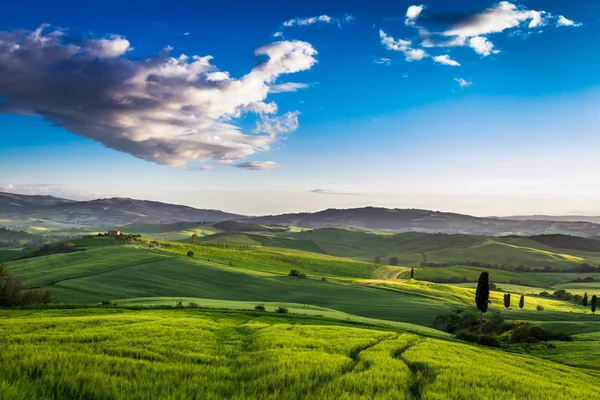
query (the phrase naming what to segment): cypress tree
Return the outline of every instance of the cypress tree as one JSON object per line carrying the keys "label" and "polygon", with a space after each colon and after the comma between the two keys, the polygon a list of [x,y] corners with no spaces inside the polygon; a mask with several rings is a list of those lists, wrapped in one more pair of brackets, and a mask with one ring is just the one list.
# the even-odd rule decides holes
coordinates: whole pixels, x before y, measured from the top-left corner
{"label": "cypress tree", "polygon": [[483,322],[483,314],[487,312],[488,308],[488,304],[492,302],[489,299],[489,276],[488,272],[482,272],[479,278],[476,293],[475,299],[477,306],[480,311],[480,320],[479,339],[479,343],[481,343],[481,339]]}
{"label": "cypress tree", "polygon": [[585,314],[587,310],[588,300],[588,296],[586,291],[582,300],[582,304],[584,307],[584,312]]}
{"label": "cypress tree", "polygon": [[507,294],[504,294],[504,304],[505,308],[509,309],[510,307],[511,300],[511,296],[508,292]]}
{"label": "cypress tree", "polygon": [[593,295],[591,299],[591,310],[593,314],[595,314],[597,303],[597,296],[595,295]]}
{"label": "cypress tree", "polygon": [[411,268],[410,278],[413,279],[414,279],[414,268]]}
{"label": "cypress tree", "polygon": [[520,299],[519,304],[520,309],[522,310],[524,306],[524,295],[521,295]]}

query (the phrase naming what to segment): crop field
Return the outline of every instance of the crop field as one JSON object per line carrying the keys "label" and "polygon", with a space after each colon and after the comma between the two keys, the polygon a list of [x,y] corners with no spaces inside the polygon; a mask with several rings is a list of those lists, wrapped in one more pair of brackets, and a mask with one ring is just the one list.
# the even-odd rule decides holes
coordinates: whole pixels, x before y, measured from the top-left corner
{"label": "crop field", "polygon": [[[140,242],[120,244],[110,237],[88,237],[72,240],[75,251],[2,263],[28,287],[52,289],[55,303],[51,309],[0,310],[0,391],[5,399],[209,399],[213,398],[314,399],[462,399],[466,398],[523,399],[589,399],[600,389],[600,316],[586,312],[576,302],[537,296],[541,292],[563,288],[578,295],[598,293],[598,282],[573,283],[573,279],[598,276],[585,273],[522,273],[465,266],[415,267],[415,279],[410,279],[410,267],[379,264],[330,255],[313,239],[243,233],[243,239],[255,242],[220,242],[217,237],[235,238],[239,233],[215,233],[199,238],[198,243],[145,239]],[[426,281],[440,279],[476,280],[482,271],[489,271],[491,282],[513,295],[510,309],[503,307],[504,292],[490,291],[490,313],[499,313],[506,321],[523,321],[573,335],[573,341],[492,349],[458,341],[452,335],[432,328],[433,319],[445,311],[474,307],[475,283],[445,284]],[[441,235],[427,244],[419,233],[404,248],[428,248],[434,252],[456,240]],[[466,249],[477,247],[476,237],[460,238]],[[293,268],[308,275],[305,279],[288,275]],[[525,294],[525,308],[518,309],[519,294]],[[388,241],[396,235],[378,235]],[[292,233],[306,236],[311,230]],[[289,313],[274,312],[283,306]],[[266,311],[254,310],[260,304]]]}
{"label": "crop field", "polygon": [[91,398],[96,399],[205,399],[228,398],[295,399],[315,398],[324,399],[442,399],[488,398],[501,399],[592,399],[600,390],[599,378],[589,370],[566,366],[531,356],[515,354],[369,325],[353,324],[313,317],[289,316],[263,312],[221,312],[189,309],[161,310],[84,309],[76,310],[1,311],[0,328],[0,388],[6,400]]}

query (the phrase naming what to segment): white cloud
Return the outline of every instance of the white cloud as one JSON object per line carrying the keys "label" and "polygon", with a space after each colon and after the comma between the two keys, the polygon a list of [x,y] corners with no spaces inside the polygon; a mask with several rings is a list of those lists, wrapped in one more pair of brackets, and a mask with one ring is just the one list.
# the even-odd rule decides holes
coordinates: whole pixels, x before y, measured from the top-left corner
{"label": "white cloud", "polygon": [[412,42],[407,40],[399,39],[397,40],[392,37],[388,35],[382,30],[380,30],[379,35],[382,43],[387,50],[395,51],[399,51],[403,53],[405,57],[406,61],[417,61],[422,59],[428,56],[424,50],[420,49],[415,49],[411,47]]}
{"label": "white cloud", "polygon": [[283,26],[287,27],[298,26],[303,26],[310,25],[318,23],[324,23],[326,24],[334,22],[334,19],[327,15],[321,15],[316,17],[304,18],[294,18],[284,22]]}
{"label": "white cloud", "polygon": [[346,13],[342,18],[334,18],[327,15],[322,15],[313,17],[305,18],[301,18],[297,17],[286,21],[283,24],[284,27],[305,26],[317,24],[336,24],[341,27],[342,24],[347,24],[353,21],[354,17]]}
{"label": "white cloud", "polygon": [[153,57],[138,59],[125,57],[131,48],[128,41],[117,35],[102,39],[79,41],[65,37],[61,30],[43,34],[43,26],[33,32],[19,31],[0,32],[0,93],[4,100],[0,105],[0,113],[15,113],[40,116],[73,133],[99,142],[110,148],[159,164],[182,167],[191,162],[240,159],[257,152],[268,150],[277,138],[269,134],[246,134],[234,122],[245,113],[275,114],[278,106],[273,102],[265,102],[271,87],[279,76],[310,69],[316,62],[316,51],[309,43],[298,41],[279,41],[255,49],[255,56],[265,56],[251,71],[237,80],[213,65],[211,56],[171,56],[170,48]]}
{"label": "white cloud", "polygon": [[461,65],[457,61],[453,60],[446,54],[442,55],[441,55],[433,57],[433,60],[437,63],[438,63],[451,66],[459,66]]}
{"label": "white cloud", "polygon": [[389,58],[385,58],[381,57],[383,58],[375,59],[374,62],[376,64],[385,65],[389,65],[391,64],[391,60]]}
{"label": "white cloud", "polygon": [[256,161],[254,162],[247,162],[239,164],[236,164],[235,167],[240,168],[252,170],[266,170],[275,168],[279,166],[279,165],[274,162],[270,161]]}
{"label": "white cloud", "polygon": [[288,133],[297,129],[299,125],[298,116],[300,113],[297,111],[293,112],[288,112],[280,116],[268,117],[270,116],[263,115],[256,123],[255,133],[265,133],[274,139],[279,134]]}
{"label": "white cloud", "polygon": [[494,33],[499,33],[505,30],[517,27],[529,21],[528,27],[532,28],[540,26],[544,24],[544,11],[539,11],[522,9],[511,3],[506,1],[502,1],[494,6],[472,16],[472,17],[460,22],[450,29],[444,32],[445,36],[473,37],[483,35]]}
{"label": "white cloud", "polygon": [[279,37],[283,36],[283,32],[277,31],[279,32],[276,32],[271,36],[275,37]]}
{"label": "white cloud", "polygon": [[477,53],[484,56],[487,56],[493,53],[496,54],[500,52],[494,49],[494,44],[482,36],[478,36],[469,39],[468,45]]}
{"label": "white cloud", "polygon": [[[483,56],[500,53],[494,47],[488,36],[515,29],[522,35],[526,35],[532,32],[540,32],[540,28],[547,25],[553,21],[557,21],[557,26],[580,26],[574,22],[562,16],[557,17],[543,10],[532,10],[514,4],[508,1],[501,1],[493,6],[469,16],[459,17],[453,17],[454,22],[446,28],[429,31],[426,27],[418,25],[417,21],[423,11],[423,6],[410,6],[407,11],[405,23],[418,29],[423,48],[440,47],[446,48],[451,47],[466,46],[471,47],[474,51]],[[442,18],[438,17],[434,14],[427,20],[443,24],[452,18],[446,16]]]}
{"label": "white cloud", "polygon": [[407,25],[414,25],[416,21],[425,7],[424,5],[412,5],[407,9],[405,23]]}
{"label": "white cloud", "polygon": [[462,78],[458,78],[458,77],[454,79],[459,85],[462,88],[468,87],[472,85],[472,82],[466,80]]}
{"label": "white cloud", "polygon": [[285,82],[287,83],[275,84],[270,86],[270,87],[269,93],[276,94],[274,93],[292,92],[296,92],[300,89],[304,89],[309,87],[309,85],[304,83]]}
{"label": "white cloud", "polygon": [[561,15],[558,17],[557,26],[568,26],[577,27],[581,26],[581,23],[575,23],[574,21],[570,20],[565,17]]}

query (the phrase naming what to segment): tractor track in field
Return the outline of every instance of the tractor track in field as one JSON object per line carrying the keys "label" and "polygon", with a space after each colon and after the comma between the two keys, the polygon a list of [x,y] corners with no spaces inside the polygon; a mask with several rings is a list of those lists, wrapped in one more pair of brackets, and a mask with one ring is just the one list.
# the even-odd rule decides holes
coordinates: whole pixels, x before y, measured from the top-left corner
{"label": "tractor track in field", "polygon": [[406,351],[412,348],[425,339],[416,339],[392,354],[393,358],[403,362],[409,369],[411,373],[408,388],[409,399],[417,400],[421,400],[424,394],[424,390],[426,386],[434,382],[437,376],[434,369],[430,367],[427,363],[409,361],[403,356]]}

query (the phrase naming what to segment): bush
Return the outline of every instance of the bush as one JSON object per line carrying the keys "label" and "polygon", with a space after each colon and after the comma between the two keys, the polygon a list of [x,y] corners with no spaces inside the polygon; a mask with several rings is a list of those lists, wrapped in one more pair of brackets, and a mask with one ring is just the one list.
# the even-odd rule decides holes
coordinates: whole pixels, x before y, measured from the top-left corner
{"label": "bush", "polygon": [[[500,339],[497,335],[493,334],[485,334],[481,336],[481,344],[486,346],[495,347],[501,347],[502,343]],[[457,332],[455,336],[457,339],[475,343],[479,342],[479,337],[478,333],[473,332],[466,330],[462,330]]]}
{"label": "bush", "polygon": [[544,307],[541,305],[537,305],[536,308],[537,311],[544,311]]}
{"label": "bush", "polygon": [[260,311],[265,311],[265,306],[261,304],[255,306],[255,310]]}
{"label": "bush", "polygon": [[178,300],[180,301],[177,301],[175,307],[178,308],[182,308],[184,307],[182,303],[182,300]]}
{"label": "bush", "polygon": [[307,278],[306,274],[297,270],[294,269],[290,271],[289,276],[301,278]]}
{"label": "bush", "polygon": [[200,305],[198,303],[194,302],[190,302],[189,304],[188,302],[188,307],[191,308],[200,308]]}
{"label": "bush", "polygon": [[104,306],[108,306],[112,305],[112,302],[109,300],[105,300],[100,303]]}
{"label": "bush", "polygon": [[321,280],[323,281],[327,281],[327,277],[322,277]]}
{"label": "bush", "polygon": [[565,341],[571,341],[572,337],[568,333],[562,332],[554,332],[542,329],[541,327],[536,326],[524,325],[513,330],[513,331],[510,337],[510,341],[516,343],[532,343],[545,342],[554,340]]}
{"label": "bush", "polygon": [[191,258],[194,256],[194,252],[190,250],[190,251],[187,252],[187,256]]}
{"label": "bush", "polygon": [[290,311],[286,308],[281,306],[279,307],[275,310],[275,312],[285,314],[286,314]]}

